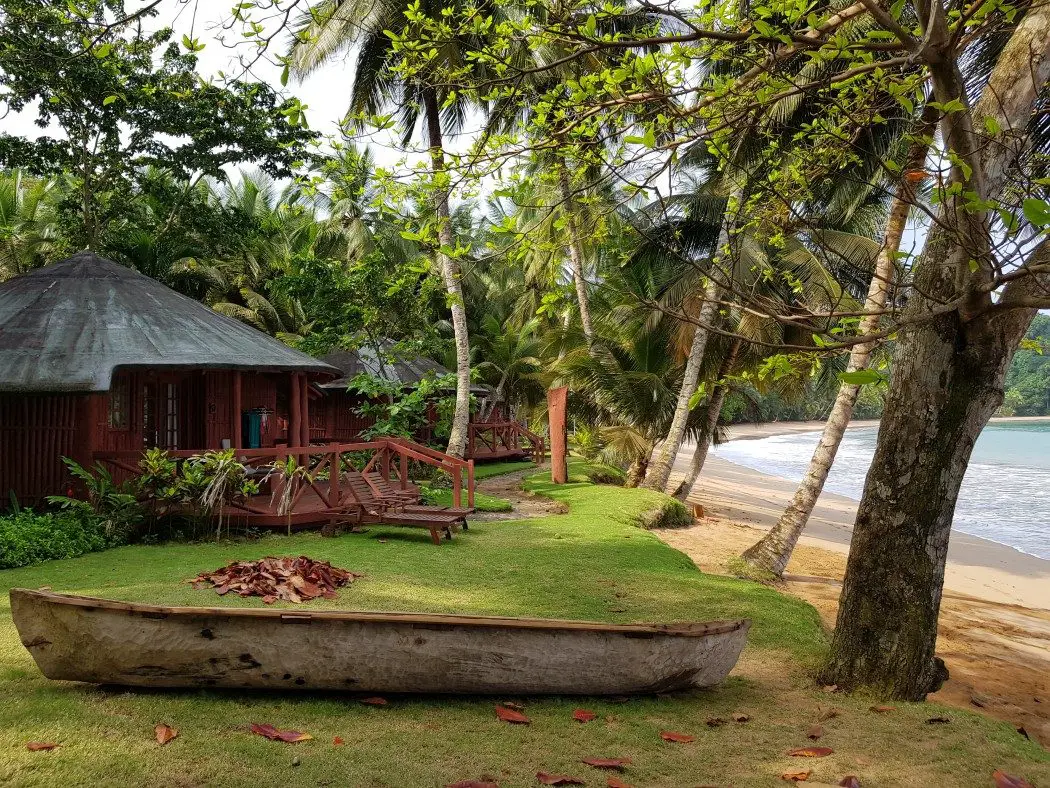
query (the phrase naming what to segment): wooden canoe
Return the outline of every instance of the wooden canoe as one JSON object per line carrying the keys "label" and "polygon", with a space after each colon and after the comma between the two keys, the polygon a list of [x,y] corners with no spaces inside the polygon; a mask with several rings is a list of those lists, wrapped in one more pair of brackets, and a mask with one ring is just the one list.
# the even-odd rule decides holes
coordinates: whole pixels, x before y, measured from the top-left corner
{"label": "wooden canoe", "polygon": [[571,694],[586,695],[650,693],[713,685],[724,680],[742,652],[750,622],[746,620],[708,623],[615,625],[577,621],[385,612],[291,611],[287,609],[164,607],[14,588],[10,593],[13,618],[22,642],[47,678],[105,684],[160,687],[212,687],[468,694]]}

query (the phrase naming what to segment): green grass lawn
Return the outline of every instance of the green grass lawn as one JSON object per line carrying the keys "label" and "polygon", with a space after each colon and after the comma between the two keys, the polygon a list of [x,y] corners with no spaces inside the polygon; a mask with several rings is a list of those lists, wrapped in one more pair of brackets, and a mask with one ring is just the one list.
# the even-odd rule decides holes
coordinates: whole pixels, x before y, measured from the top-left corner
{"label": "green grass lawn", "polygon": [[512,461],[475,463],[475,480],[479,480],[504,474],[531,469],[536,467],[531,460],[516,460]]}
{"label": "green grass lawn", "polygon": [[[127,547],[0,574],[0,785],[438,786],[491,774],[503,786],[536,786],[536,771],[569,773],[601,786],[606,776],[578,762],[585,757],[630,757],[633,762],[621,779],[636,786],[780,785],[783,771],[813,768],[812,779],[835,783],[846,773],[857,774],[863,786],[989,786],[991,770],[999,766],[1039,784],[1050,779],[1050,756],[1006,726],[972,713],[919,704],[900,704],[889,715],[868,712],[872,700],[825,694],[806,678],[826,650],[826,636],[812,607],[760,585],[702,574],[682,555],[631,523],[661,499],[657,493],[576,483],[555,487],[534,476],[530,489],[567,503],[570,514],[523,521],[481,522],[437,548],[425,533],[371,526],[367,533],[327,539],[311,534],[234,543]],[[525,699],[532,726],[510,726],[495,719],[492,699],[391,697],[388,707],[363,706],[350,696],[202,691],[125,691],[44,680],[19,642],[10,617],[6,589],[49,585],[58,591],[171,604],[259,606],[261,602],[193,590],[183,580],[232,560],[270,555],[306,554],[367,575],[334,600],[309,607],[442,611],[625,621],[665,621],[749,617],[754,621],[747,652],[737,673],[719,689],[615,702],[596,699]],[[804,734],[820,711],[834,705],[840,709],[820,743],[836,752],[819,760],[786,757],[786,750],[810,744]],[[315,739],[292,746],[249,734],[253,721],[309,732]],[[153,726],[161,721],[180,729],[180,737],[161,749],[153,739]],[[708,727],[706,720],[737,712],[752,715],[748,723]],[[661,729],[694,733],[693,744],[668,744],[659,739]],[[599,718],[582,726],[569,718],[576,706],[597,711]],[[28,741],[56,741],[63,746],[52,752],[27,752]],[[949,725],[926,725],[923,720],[944,713],[952,719]]]}
{"label": "green grass lawn", "polygon": [[[475,490],[474,507],[479,512],[511,512],[513,507],[510,501]],[[429,505],[453,506],[453,492],[449,489],[428,489],[423,491],[422,502]],[[466,506],[467,500],[466,493],[462,493],[462,504]]]}

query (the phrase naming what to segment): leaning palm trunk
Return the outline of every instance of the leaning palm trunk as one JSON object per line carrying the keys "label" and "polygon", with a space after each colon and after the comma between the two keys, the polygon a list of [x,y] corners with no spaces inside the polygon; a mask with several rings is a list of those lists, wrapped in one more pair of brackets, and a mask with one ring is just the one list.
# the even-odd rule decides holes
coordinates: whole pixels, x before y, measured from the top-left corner
{"label": "leaning palm trunk", "polygon": [[708,326],[712,324],[717,314],[721,289],[715,279],[709,279],[695,329],[672,422],[656,460],[650,467],[644,484],[646,488],[662,491],[666,488],[674,461],[684,440],[690,409],[690,403],[698,387],[700,372],[709,336]]}
{"label": "leaning palm trunk", "polygon": [[589,346],[593,339],[593,326],[586,280],[584,276],[582,247],[568,171],[564,160],[559,160],[558,165],[561,195],[569,238],[568,246],[572,272],[583,331],[586,340]]}
{"label": "leaning palm trunk", "polygon": [[674,493],[674,497],[684,502],[691,496],[697,480],[702,470],[716,431],[721,412],[729,390],[729,385],[726,379],[731,372],[743,343],[742,339],[736,338],[723,361],[718,374],[718,381],[709,398],[705,422],[693,455],[689,471]]}
{"label": "leaning palm trunk", "polygon": [[455,260],[445,252],[454,246],[449,205],[449,189],[445,167],[439,107],[435,90],[428,88],[424,93],[424,106],[429,134],[430,154],[435,185],[435,211],[437,219],[439,248],[435,255],[449,299],[456,349],[456,398],[447,451],[449,455],[460,458],[464,455],[468,436],[470,385],[470,355],[468,331],[459,267]]}
{"label": "leaning palm trunk", "polygon": [[[759,570],[781,576],[817,502],[831,469],[845,431],[851,419],[860,390],[858,384],[842,383],[804,477],[791,502],[774,527],[758,542],[742,554],[744,561]],[[895,269],[895,263],[914,197],[914,188],[905,178],[897,189],[888,216],[883,244],[876,261],[876,265],[865,303],[865,315],[858,328],[862,336],[875,332],[879,326],[880,314],[885,309]],[[923,125],[918,131],[918,138],[909,151],[907,172],[918,171],[924,166],[928,146],[924,140],[933,132],[936,113],[928,109],[923,116]],[[875,342],[864,342],[854,345],[846,372],[866,370]]]}

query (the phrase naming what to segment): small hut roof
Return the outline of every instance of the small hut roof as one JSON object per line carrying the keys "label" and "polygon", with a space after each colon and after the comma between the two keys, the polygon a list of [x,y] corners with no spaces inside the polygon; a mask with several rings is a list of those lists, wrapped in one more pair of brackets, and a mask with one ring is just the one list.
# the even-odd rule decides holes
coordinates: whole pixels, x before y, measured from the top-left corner
{"label": "small hut roof", "polygon": [[[450,374],[450,370],[434,360],[422,356],[410,357],[401,356],[394,352],[396,344],[392,339],[380,338],[375,343],[363,345],[355,351],[338,350],[322,356],[321,360],[339,368],[342,374],[338,379],[322,384],[323,389],[346,389],[350,381],[361,372],[385,380],[407,386],[417,385],[427,377]],[[471,386],[474,393],[486,393],[483,387]]]}
{"label": "small hut roof", "polygon": [[178,293],[154,279],[86,251],[0,284],[0,392],[85,392],[109,390],[114,370],[119,367],[242,369],[264,372],[300,371],[336,376],[340,370],[291,348],[261,332]]}

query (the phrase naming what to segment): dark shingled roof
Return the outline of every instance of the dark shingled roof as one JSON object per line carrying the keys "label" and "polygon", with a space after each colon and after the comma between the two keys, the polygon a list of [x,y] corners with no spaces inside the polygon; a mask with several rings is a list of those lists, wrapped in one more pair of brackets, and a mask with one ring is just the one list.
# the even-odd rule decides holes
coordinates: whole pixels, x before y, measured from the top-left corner
{"label": "dark shingled roof", "polygon": [[263,372],[300,371],[336,376],[340,371],[238,321],[222,315],[144,275],[84,251],[68,259],[0,284],[0,392],[40,392],[107,391],[116,367],[245,369]]}
{"label": "dark shingled roof", "polygon": [[[363,372],[382,379],[408,386],[416,385],[426,377],[450,374],[450,370],[434,360],[420,356],[405,358],[394,352],[396,341],[380,337],[374,344],[366,344],[355,351],[336,350],[322,356],[321,360],[341,369],[342,375],[337,379],[320,385],[323,389],[346,389],[352,379]],[[474,385],[470,390],[476,394],[487,394],[487,388]]]}

